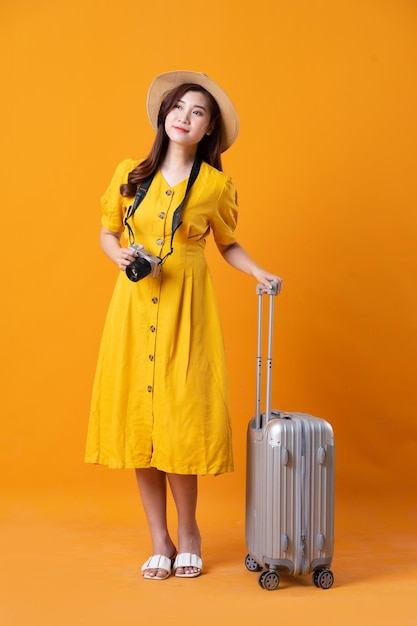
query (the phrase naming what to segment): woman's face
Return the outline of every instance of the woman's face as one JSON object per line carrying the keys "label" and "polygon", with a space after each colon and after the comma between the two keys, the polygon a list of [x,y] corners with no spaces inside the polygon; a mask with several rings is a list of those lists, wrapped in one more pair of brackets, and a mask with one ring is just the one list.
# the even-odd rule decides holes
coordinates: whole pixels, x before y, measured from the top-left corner
{"label": "woman's face", "polygon": [[189,147],[197,145],[205,135],[209,135],[212,131],[210,103],[206,95],[200,92],[192,91],[188,91],[178,100],[172,109],[167,115],[165,121],[165,129],[170,141]]}

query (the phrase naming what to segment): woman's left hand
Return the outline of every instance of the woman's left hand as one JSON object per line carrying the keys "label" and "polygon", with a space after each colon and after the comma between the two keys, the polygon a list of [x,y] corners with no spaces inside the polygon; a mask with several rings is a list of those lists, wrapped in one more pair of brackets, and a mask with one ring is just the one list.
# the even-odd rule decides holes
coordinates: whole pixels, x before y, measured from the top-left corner
{"label": "woman's left hand", "polygon": [[272,289],[272,282],[275,282],[277,285],[277,293],[280,293],[283,283],[283,279],[277,275],[272,274],[262,269],[255,271],[254,276],[259,283],[265,286],[266,289],[268,290]]}

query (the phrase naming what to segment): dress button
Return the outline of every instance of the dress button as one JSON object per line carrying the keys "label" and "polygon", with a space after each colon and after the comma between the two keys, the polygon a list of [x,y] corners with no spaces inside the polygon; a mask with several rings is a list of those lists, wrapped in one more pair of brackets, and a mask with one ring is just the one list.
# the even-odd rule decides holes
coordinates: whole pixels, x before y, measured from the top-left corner
{"label": "dress button", "polygon": [[154,360],[154,356],[153,355],[149,355],[149,360],[152,361]]}
{"label": "dress button", "polygon": [[162,219],[164,219],[165,215],[165,214],[164,212],[160,212],[159,214],[159,218]]}
{"label": "dress button", "polygon": [[150,326],[150,330],[151,332],[155,332],[156,329],[155,326],[151,325],[153,326]]}
{"label": "dress button", "polygon": [[171,190],[167,190],[166,193],[167,197],[168,196],[172,195],[172,191]]}
{"label": "dress button", "polygon": [[161,245],[163,244],[163,240],[162,238],[158,238],[156,241],[157,245]]}
{"label": "dress button", "polygon": [[150,385],[148,385],[147,390],[148,392],[152,392],[152,386]]}
{"label": "dress button", "polygon": [[152,299],[152,303],[155,304],[159,303],[158,302],[158,298],[157,297],[153,297]]}

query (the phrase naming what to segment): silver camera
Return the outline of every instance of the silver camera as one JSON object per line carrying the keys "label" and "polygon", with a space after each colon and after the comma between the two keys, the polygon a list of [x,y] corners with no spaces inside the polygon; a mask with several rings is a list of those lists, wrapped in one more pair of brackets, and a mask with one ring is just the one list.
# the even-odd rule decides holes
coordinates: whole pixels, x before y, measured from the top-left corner
{"label": "silver camera", "polygon": [[137,257],[126,269],[126,275],[131,281],[136,282],[149,275],[155,278],[159,276],[161,269],[162,260],[160,257],[156,257],[147,252],[144,248],[137,244],[131,244],[129,248]]}

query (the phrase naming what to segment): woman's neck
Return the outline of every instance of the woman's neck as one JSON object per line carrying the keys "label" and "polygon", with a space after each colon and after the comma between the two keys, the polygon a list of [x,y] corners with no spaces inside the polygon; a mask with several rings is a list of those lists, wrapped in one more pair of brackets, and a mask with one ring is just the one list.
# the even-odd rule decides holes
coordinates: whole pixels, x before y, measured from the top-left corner
{"label": "woman's neck", "polygon": [[191,146],[189,147],[180,145],[170,142],[165,156],[163,161],[163,165],[170,167],[176,168],[187,167],[193,164],[197,150],[197,146]]}
{"label": "woman's neck", "polygon": [[174,186],[189,177],[191,169],[195,159],[196,149],[190,150],[185,150],[183,146],[177,147],[171,144],[170,144],[160,167],[162,174],[170,186]]}

